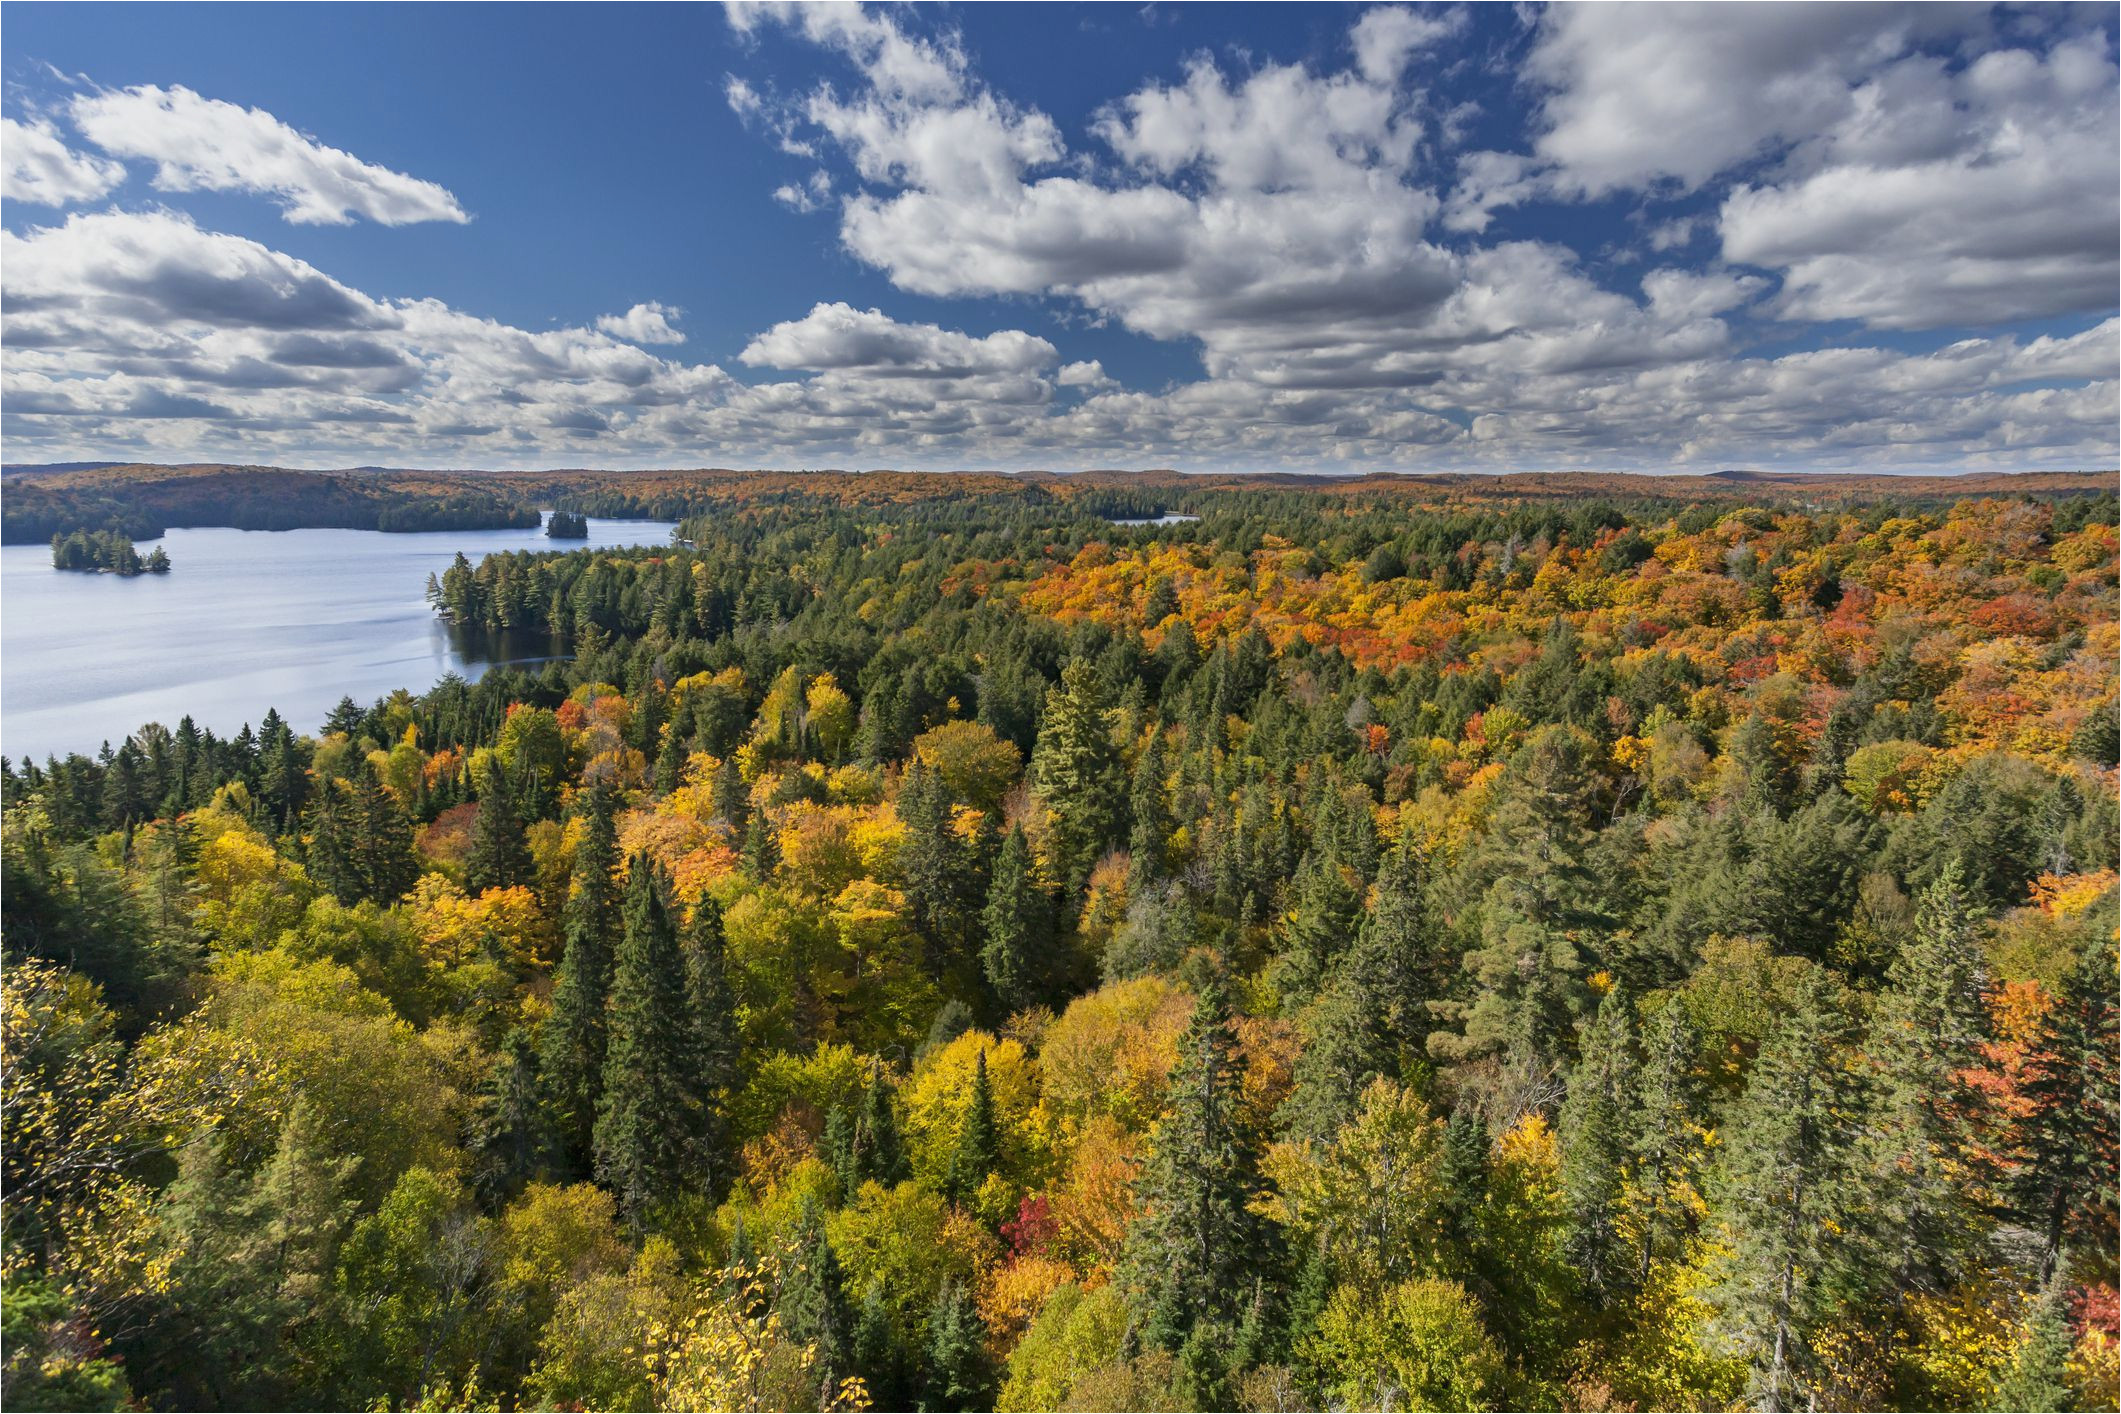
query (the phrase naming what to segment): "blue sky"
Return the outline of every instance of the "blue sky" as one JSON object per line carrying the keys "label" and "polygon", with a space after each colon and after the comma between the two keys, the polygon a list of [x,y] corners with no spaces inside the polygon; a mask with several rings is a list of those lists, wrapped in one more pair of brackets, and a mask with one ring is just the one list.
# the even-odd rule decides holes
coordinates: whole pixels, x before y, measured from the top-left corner
{"label": "blue sky", "polygon": [[6,8],[1,405],[10,462],[125,457],[328,465],[1171,466],[1205,469],[1403,470],[2032,467],[2113,465],[2121,207],[2112,8],[1837,7],[961,6],[15,6]]}

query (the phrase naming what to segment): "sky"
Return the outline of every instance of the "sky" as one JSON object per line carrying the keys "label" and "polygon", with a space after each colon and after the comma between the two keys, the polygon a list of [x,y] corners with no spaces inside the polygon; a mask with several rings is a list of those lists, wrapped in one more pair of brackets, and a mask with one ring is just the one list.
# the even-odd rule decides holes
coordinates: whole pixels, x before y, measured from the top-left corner
{"label": "sky", "polygon": [[9,5],[0,10],[0,423],[7,462],[130,460],[423,467],[1174,468],[1205,471],[1999,470],[2115,467],[2121,357],[2121,105],[2114,6],[1836,5],[376,5]]}

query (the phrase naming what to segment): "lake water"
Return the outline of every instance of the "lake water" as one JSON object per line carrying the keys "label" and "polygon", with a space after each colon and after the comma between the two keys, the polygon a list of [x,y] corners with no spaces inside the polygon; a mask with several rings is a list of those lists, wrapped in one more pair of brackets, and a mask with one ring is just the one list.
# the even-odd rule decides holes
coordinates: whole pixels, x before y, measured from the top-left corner
{"label": "lake water", "polygon": [[660,521],[590,519],[587,541],[551,541],[536,529],[395,534],[327,529],[257,532],[218,528],[172,529],[158,542],[172,558],[171,573],[128,578],[54,570],[48,544],[0,546],[0,753],[19,760],[115,745],[147,721],[173,727],[188,712],[200,727],[230,736],[274,707],[298,730],[312,733],[343,696],[365,705],[398,687],[421,692],[450,671],[474,680],[490,665],[467,654],[425,602],[426,578],[447,568],[460,551],[474,562],[492,551],[667,545],[674,526]]}
{"label": "lake water", "polygon": [[1111,523],[1115,525],[1132,527],[1151,526],[1162,526],[1196,522],[1201,518],[1196,514],[1170,513],[1158,517],[1150,518],[1114,518]]}

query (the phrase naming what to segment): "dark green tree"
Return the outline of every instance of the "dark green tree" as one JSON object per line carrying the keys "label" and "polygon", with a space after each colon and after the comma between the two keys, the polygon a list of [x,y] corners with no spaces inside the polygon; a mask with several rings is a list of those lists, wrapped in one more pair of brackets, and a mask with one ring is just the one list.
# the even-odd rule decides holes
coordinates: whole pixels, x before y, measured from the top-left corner
{"label": "dark green tree", "polygon": [[930,1313],[927,1325],[925,1393],[921,1409],[947,1412],[990,1408],[994,1393],[994,1371],[986,1349],[985,1328],[969,1290],[953,1280],[946,1280]]}
{"label": "dark green tree", "polygon": [[494,888],[508,888],[525,882],[530,878],[531,866],[524,823],[518,814],[507,772],[496,765],[489,766],[483,781],[472,833],[471,848],[465,864],[466,890],[476,894]]}
{"label": "dark green tree", "polygon": [[1640,1130],[1633,1112],[1637,1088],[1633,1006],[1617,987],[1605,995],[1594,1018],[1583,1029],[1560,1118],[1563,1186],[1570,1219],[1569,1250],[1591,1298],[1602,1303],[1620,1295],[1637,1267],[1622,1250],[1621,1207],[1631,1137]]}
{"label": "dark green tree", "polygon": [[1005,838],[995,864],[984,915],[985,939],[979,958],[987,983],[1004,1013],[1013,1013],[1043,1001],[1049,994],[1053,982],[1051,961],[1051,901],[1037,878],[1028,840],[1019,824]]}
{"label": "dark green tree", "polygon": [[686,1182],[694,1152],[696,1094],[688,1080],[696,1044],[687,1007],[685,959],[663,897],[664,889],[652,860],[644,853],[633,858],[626,895],[624,936],[616,955],[608,1012],[608,1040],[601,1100],[593,1135],[597,1178],[613,1191],[629,1221],[640,1226],[654,1208]]}
{"label": "dark green tree", "polygon": [[1068,901],[1079,899],[1096,860],[1117,844],[1124,806],[1124,783],[1108,717],[1108,706],[1094,664],[1088,656],[1077,656],[1064,667],[1059,685],[1048,692],[1030,770],[1037,792],[1052,819],[1053,866]]}
{"label": "dark green tree", "polygon": [[468,1137],[474,1186],[491,1209],[500,1209],[529,1183],[547,1171],[551,1156],[551,1137],[548,1112],[542,1102],[535,1057],[528,1035],[520,1026],[510,1028],[478,1094]]}
{"label": "dark green tree", "polygon": [[2046,1015],[2028,1061],[2024,1093],[2030,1109],[2019,1125],[2018,1147],[2024,1158],[2010,1184],[2017,1210],[2042,1238],[2044,1276],[2056,1270],[2066,1246],[2074,1241],[2111,1251],[2116,1197],[2113,1156],[2121,1145],[2121,1124],[2117,1124],[2117,1059],[2116,955],[2111,943],[2095,942],[2087,947]]}
{"label": "dark green tree", "polygon": [[614,953],[622,933],[622,893],[616,875],[619,860],[612,795],[608,787],[598,783],[585,792],[583,831],[573,863],[571,892],[563,908],[564,945],[552,992],[552,1010],[540,1032],[540,1071],[551,1108],[556,1139],[573,1172],[588,1171],[606,1053],[606,1011]]}
{"label": "dark green tree", "polygon": [[1180,1042],[1178,1065],[1173,1069],[1168,1116],[1154,1133],[1152,1152],[1135,1189],[1141,1213],[1129,1236],[1123,1263],[1146,1341],[1175,1353],[1203,1322],[1236,1328],[1261,1246],[1260,1222],[1249,1206],[1259,1178],[1256,1143],[1239,1129],[1237,1107],[1238,1075],[1227,1011],[1219,986],[1211,985],[1201,995]]}
{"label": "dark green tree", "polygon": [[977,1057],[973,1081],[965,1106],[946,1182],[946,1191],[953,1200],[961,1204],[969,1203],[1000,1161],[999,1133],[985,1051],[981,1050]]}
{"label": "dark green tree", "polygon": [[823,1217],[813,1198],[806,1196],[793,1239],[793,1248],[782,1275],[777,1304],[783,1328],[791,1340],[813,1347],[821,1381],[821,1395],[833,1392],[844,1378],[855,1372],[853,1360],[853,1322],[846,1297],[842,1269],[826,1233]]}
{"label": "dark green tree", "polygon": [[685,931],[686,1000],[692,1044],[686,1078],[693,1093],[695,1163],[708,1190],[717,1191],[735,1173],[727,1135],[726,1106],[738,1080],[738,1024],[734,994],[727,973],[723,920],[720,906],[710,897],[701,898]]}

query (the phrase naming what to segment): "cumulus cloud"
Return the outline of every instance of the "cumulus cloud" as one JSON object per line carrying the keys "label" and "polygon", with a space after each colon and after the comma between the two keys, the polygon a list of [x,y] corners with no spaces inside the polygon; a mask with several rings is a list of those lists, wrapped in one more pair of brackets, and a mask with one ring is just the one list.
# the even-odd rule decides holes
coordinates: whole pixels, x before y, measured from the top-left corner
{"label": "cumulus cloud", "polygon": [[66,145],[55,126],[46,118],[24,122],[0,117],[0,196],[8,200],[57,207],[98,199],[124,180],[124,169],[120,163],[74,151]]}
{"label": "cumulus cloud", "polygon": [[602,315],[596,322],[597,329],[605,334],[634,343],[655,344],[675,344],[685,342],[687,336],[673,324],[683,311],[678,308],[651,301],[634,305],[622,315]]}
{"label": "cumulus cloud", "polygon": [[308,137],[267,112],[201,96],[186,87],[143,86],[78,95],[69,104],[70,119],[93,144],[115,157],[155,162],[154,186],[166,192],[237,191],[275,196],[289,222],[300,224],[345,225],[358,216],[389,226],[429,221],[466,222],[470,218],[446,188],[360,159]]}
{"label": "cumulus cloud", "polygon": [[859,370],[877,376],[963,377],[980,374],[1024,374],[1054,363],[1058,353],[1049,341],[1017,330],[1003,330],[980,339],[931,324],[902,324],[876,309],[858,310],[844,303],[820,303],[803,319],[779,323],[750,342],[738,357],[745,365],[794,370],[833,371]]}

